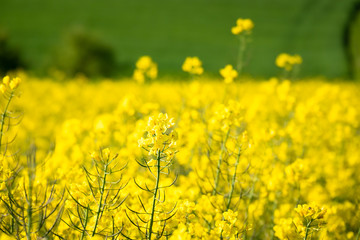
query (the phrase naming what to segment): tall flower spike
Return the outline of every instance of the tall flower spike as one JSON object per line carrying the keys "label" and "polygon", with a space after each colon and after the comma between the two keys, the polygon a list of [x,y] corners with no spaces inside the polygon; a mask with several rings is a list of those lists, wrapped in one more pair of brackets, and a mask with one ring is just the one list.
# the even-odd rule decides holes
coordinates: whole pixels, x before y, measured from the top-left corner
{"label": "tall flower spike", "polygon": [[[175,124],[174,118],[169,118],[167,114],[159,113],[158,115],[149,117],[147,125],[145,128],[146,133],[146,137],[142,137],[138,142],[139,146],[148,151],[149,155],[140,165],[148,170],[154,178],[154,187],[150,189],[146,183],[144,187],[135,181],[136,186],[152,195],[152,200],[151,209],[147,209],[143,207],[144,212],[139,212],[129,209],[130,211],[135,213],[141,222],[145,223],[145,228],[142,232],[144,226],[140,226],[127,215],[129,219],[140,231],[144,235],[146,239],[151,240],[153,235],[156,235],[156,239],[160,239],[163,236],[167,221],[174,216],[176,212],[174,207],[169,211],[167,211],[158,205],[165,202],[165,189],[173,185],[176,181],[176,177],[170,185],[164,186],[160,186],[161,181],[160,181],[162,174],[169,175],[170,173],[170,167],[173,162],[174,156],[176,152],[176,147],[177,133],[172,128]],[[148,220],[138,217],[144,215],[148,216]],[[141,198],[139,196],[139,200],[143,206]]]}

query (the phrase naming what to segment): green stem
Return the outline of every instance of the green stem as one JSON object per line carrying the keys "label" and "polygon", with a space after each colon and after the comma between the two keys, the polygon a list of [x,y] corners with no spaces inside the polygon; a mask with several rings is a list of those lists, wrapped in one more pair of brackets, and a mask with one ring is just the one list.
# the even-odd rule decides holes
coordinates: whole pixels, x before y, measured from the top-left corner
{"label": "green stem", "polygon": [[115,227],[114,218],[112,215],[112,236],[113,234],[112,240],[115,240]]}
{"label": "green stem", "polygon": [[151,215],[150,219],[149,228],[148,240],[151,240],[152,231],[154,219],[155,210],[156,202],[156,198],[159,186],[160,174],[161,167],[160,164],[161,155],[160,154],[160,150],[158,150],[157,155],[157,171],[156,182],[154,191],[153,195],[153,199]]}
{"label": "green stem", "polygon": [[15,219],[11,218],[10,232],[11,233],[15,232],[14,231],[14,220]]}
{"label": "green stem", "polygon": [[246,47],[246,40],[245,35],[241,34],[239,38],[239,50],[238,54],[237,65],[238,75],[240,76],[243,66],[243,60]]}
{"label": "green stem", "polygon": [[102,179],[102,185],[100,191],[100,198],[99,200],[97,213],[96,218],[95,224],[92,235],[93,236],[95,235],[97,226],[101,211],[102,211],[101,209],[103,204],[102,203],[104,193],[105,189],[106,180],[108,165],[106,162],[104,165],[104,173]]}
{"label": "green stem", "polygon": [[88,215],[89,210],[89,206],[87,206],[85,214],[84,231],[83,229],[80,240],[83,240],[85,235],[87,225]]}
{"label": "green stem", "polygon": [[307,239],[309,232],[310,226],[313,220],[312,219],[307,223],[305,235],[304,238],[304,240],[308,240]]}
{"label": "green stem", "polygon": [[225,150],[226,146],[226,144],[228,137],[230,133],[230,127],[229,130],[227,132],[224,140],[221,147],[221,150],[217,166],[216,175],[214,182],[214,188],[212,194],[213,195],[215,195],[218,186],[220,174],[220,170],[223,158],[223,154]]}
{"label": "green stem", "polygon": [[239,149],[235,165],[233,166],[235,167],[233,176],[232,177],[232,183],[230,193],[227,204],[226,208],[226,212],[230,207],[230,206],[233,194],[235,187],[236,176],[237,166],[238,166],[241,154],[241,147],[239,147]]}
{"label": "green stem", "polygon": [[[237,167],[239,163],[240,155],[241,151],[241,147],[239,147],[239,151],[237,156],[238,156],[236,160],[234,173],[232,177],[232,183],[230,192],[225,212],[230,208],[231,201],[233,194],[235,186],[236,175]],[[221,230],[220,237],[220,239],[223,239],[222,232],[223,234],[223,230]]]}
{"label": "green stem", "polygon": [[288,79],[290,75],[289,71],[285,68],[284,67],[282,75],[282,79],[279,79],[282,81]]}
{"label": "green stem", "polygon": [[360,238],[360,228],[359,228],[356,238],[356,240],[359,240]]}
{"label": "green stem", "polygon": [[5,119],[7,115],[7,111],[11,101],[14,95],[14,91],[13,93],[12,91],[9,97],[8,101],[5,107],[4,111],[1,116],[1,120],[0,137],[0,154],[1,152],[2,140],[4,127],[5,123]]}
{"label": "green stem", "polygon": [[28,240],[32,239],[31,238],[32,220],[32,193],[33,187],[32,183],[33,181],[35,168],[34,163],[32,160],[32,156],[30,156],[28,162],[28,182],[29,180],[28,186],[28,190],[27,209],[27,215],[28,219],[27,224],[27,228],[26,235]]}

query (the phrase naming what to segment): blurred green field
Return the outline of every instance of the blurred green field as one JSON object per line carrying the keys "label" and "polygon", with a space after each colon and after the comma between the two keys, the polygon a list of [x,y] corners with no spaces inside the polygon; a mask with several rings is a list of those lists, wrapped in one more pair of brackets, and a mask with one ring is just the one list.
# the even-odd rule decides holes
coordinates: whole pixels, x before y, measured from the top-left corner
{"label": "blurred green field", "polygon": [[234,64],[237,53],[237,39],[231,34],[230,30],[238,17],[254,19],[255,27],[252,37],[252,42],[248,52],[248,62],[244,72],[256,77],[267,77],[278,74],[279,70],[274,64],[275,57],[282,52],[301,54],[304,60],[300,76],[325,76],[329,78],[346,77],[347,68],[345,54],[342,45],[342,34],[353,0],[332,1],[324,0],[275,0],[271,1],[265,0],[155,0],[151,1],[141,0],[128,1],[122,0],[79,0],[75,1],[69,0],[0,0],[0,28],[9,33],[12,44],[20,47],[26,60],[33,69],[38,70],[47,65],[53,52],[61,44],[64,34],[71,29],[78,26],[95,33],[115,49],[118,62],[129,67],[125,74],[129,74],[137,58],[143,55],[150,55],[159,65],[159,74],[181,74],[181,65],[186,56],[197,56],[203,60],[205,71],[216,73],[227,64]]}

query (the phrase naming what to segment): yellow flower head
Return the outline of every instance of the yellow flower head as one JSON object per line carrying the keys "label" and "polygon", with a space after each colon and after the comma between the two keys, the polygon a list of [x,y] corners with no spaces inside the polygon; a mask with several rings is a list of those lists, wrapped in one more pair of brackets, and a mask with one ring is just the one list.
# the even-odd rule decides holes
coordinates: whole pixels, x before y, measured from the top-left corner
{"label": "yellow flower head", "polygon": [[11,80],[9,76],[5,76],[3,79],[2,84],[0,86],[0,92],[5,93],[7,89],[14,90],[18,87],[21,82],[21,78],[17,77],[16,77],[12,79]]}
{"label": "yellow flower head", "polygon": [[12,90],[18,87],[21,82],[21,79],[18,77],[13,78],[10,82],[9,85]]}
{"label": "yellow flower head", "polygon": [[7,86],[8,86],[10,81],[10,77],[9,76],[5,76],[3,79],[3,84]]}
{"label": "yellow flower head", "polygon": [[94,151],[95,152],[90,153],[91,158],[92,158],[98,161],[100,160],[99,154],[98,153]]}
{"label": "yellow flower head", "polygon": [[102,150],[102,157],[107,160],[110,158],[110,149],[108,148],[106,148]]}
{"label": "yellow flower head", "polygon": [[136,63],[136,68],[142,70],[146,70],[151,67],[152,63],[152,60],[150,56],[144,56],[140,57]]}
{"label": "yellow flower head", "polygon": [[174,118],[169,118],[167,114],[160,113],[156,116],[149,117],[147,126],[146,126],[145,130],[147,134],[146,138],[142,138],[138,141],[139,147],[144,147],[149,151],[149,155],[153,155],[158,153],[159,151],[162,152],[166,149],[166,156],[172,156],[172,154],[175,150],[173,149],[176,144],[177,137],[177,133],[170,129],[175,125]]}
{"label": "yellow flower head", "polygon": [[204,71],[202,67],[202,63],[199,59],[198,57],[187,57],[185,60],[185,61],[182,66],[182,70],[191,74],[197,75],[201,75],[203,72]]}
{"label": "yellow flower head", "polygon": [[225,83],[232,83],[233,81],[238,75],[237,71],[235,69],[234,70],[232,65],[227,65],[222,69],[220,71],[221,76],[224,78]]}
{"label": "yellow flower head", "polygon": [[231,31],[234,35],[238,35],[242,33],[242,32],[246,32],[248,33],[254,28],[254,24],[251,19],[246,19],[239,18],[236,22],[236,26],[232,27]]}
{"label": "yellow flower head", "polygon": [[134,80],[138,82],[139,83],[144,83],[147,77],[149,79],[154,79],[156,78],[158,74],[158,70],[157,65],[149,56],[141,56],[136,63],[136,68],[134,71],[133,76]]}
{"label": "yellow flower head", "polygon": [[135,69],[133,75],[134,80],[139,83],[141,84],[145,82],[145,76],[142,70],[139,69]]}
{"label": "yellow flower head", "polygon": [[3,93],[7,92],[6,91],[6,85],[2,84],[0,86],[0,91]]}
{"label": "yellow flower head", "polygon": [[324,208],[323,207],[321,208],[317,205],[313,203],[309,204],[311,205],[306,204],[300,205],[299,204],[295,210],[300,216],[305,218],[314,220],[319,219],[323,219],[325,214],[326,214],[327,210]]}
{"label": "yellow flower head", "polygon": [[284,53],[282,53],[278,55],[275,62],[277,66],[281,68],[285,68],[287,71],[291,71],[294,65],[298,65],[302,63],[302,59],[301,56],[297,55],[291,55]]}

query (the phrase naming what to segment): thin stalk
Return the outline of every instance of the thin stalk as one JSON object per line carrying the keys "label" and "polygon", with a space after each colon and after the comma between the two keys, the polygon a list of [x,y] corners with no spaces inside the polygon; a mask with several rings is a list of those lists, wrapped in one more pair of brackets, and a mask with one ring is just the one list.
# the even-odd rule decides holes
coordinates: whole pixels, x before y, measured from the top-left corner
{"label": "thin stalk", "polygon": [[360,228],[359,228],[356,238],[356,240],[359,240],[360,238]]}
{"label": "thin stalk", "polygon": [[288,79],[290,75],[290,72],[285,68],[283,69],[282,78],[280,80],[282,81]]}
{"label": "thin stalk", "polygon": [[237,68],[239,76],[240,76],[243,66],[243,60],[246,47],[246,40],[245,35],[241,34],[239,37],[239,47],[237,63]]}
{"label": "thin stalk", "polygon": [[112,235],[112,240],[115,240],[115,229],[114,218],[112,215],[112,233],[113,237]]}
{"label": "thin stalk", "polygon": [[100,198],[99,200],[97,213],[96,218],[95,224],[92,235],[93,236],[95,235],[97,226],[98,225],[98,221],[100,216],[101,208],[103,204],[102,203],[104,192],[106,182],[106,178],[107,174],[108,165],[106,162],[104,165],[104,173],[102,179],[102,185],[100,191]]}
{"label": "thin stalk", "polygon": [[28,182],[29,180],[28,186],[28,190],[27,209],[27,215],[28,219],[26,229],[26,236],[28,240],[32,239],[31,238],[32,220],[32,199],[33,181],[35,168],[34,163],[32,157],[34,156],[29,156],[28,161]]}
{"label": "thin stalk", "polygon": [[232,180],[231,184],[232,182],[230,193],[227,204],[226,208],[226,212],[230,207],[230,206],[233,194],[235,187],[236,175],[237,167],[239,163],[241,154],[241,147],[239,147],[239,149],[235,165],[233,166],[235,167],[233,177],[232,175]]}
{"label": "thin stalk", "polygon": [[215,195],[218,186],[220,174],[220,170],[223,158],[224,150],[225,152],[226,143],[230,133],[230,127],[229,130],[227,132],[224,140],[221,147],[221,150],[217,166],[216,175],[214,182],[214,188],[212,194],[213,195]]}
{"label": "thin stalk", "polygon": [[304,240],[308,240],[307,239],[309,232],[310,226],[313,220],[311,220],[307,223],[305,235],[304,238]]}
{"label": "thin stalk", "polygon": [[161,159],[160,150],[158,150],[157,155],[157,172],[155,188],[154,190],[153,197],[152,209],[151,214],[149,226],[149,231],[148,240],[151,240],[152,231],[154,219],[155,210],[156,202],[156,198],[159,186],[160,175],[161,165],[160,167]]}
{"label": "thin stalk", "polygon": [[4,111],[1,116],[1,120],[0,135],[0,154],[1,152],[2,140],[4,127],[5,123],[5,119],[7,115],[7,111],[11,101],[14,95],[14,94],[13,90],[10,94],[8,101],[5,107]]}
{"label": "thin stalk", "polygon": [[83,229],[80,239],[81,240],[83,240],[84,239],[87,225],[88,218],[89,206],[87,206],[85,214],[84,231]]}
{"label": "thin stalk", "polygon": [[13,233],[14,231],[14,220],[15,219],[11,218],[10,231],[10,233]]}
{"label": "thin stalk", "polygon": [[[236,162],[234,166],[235,168],[234,173],[232,177],[232,182],[230,183],[232,183],[230,192],[225,212],[230,208],[231,201],[233,194],[235,186],[236,175],[237,167],[239,163],[241,151],[241,147],[239,147],[239,151],[237,157]],[[223,230],[221,230],[220,237],[220,239],[223,239],[222,232],[223,234]]]}

